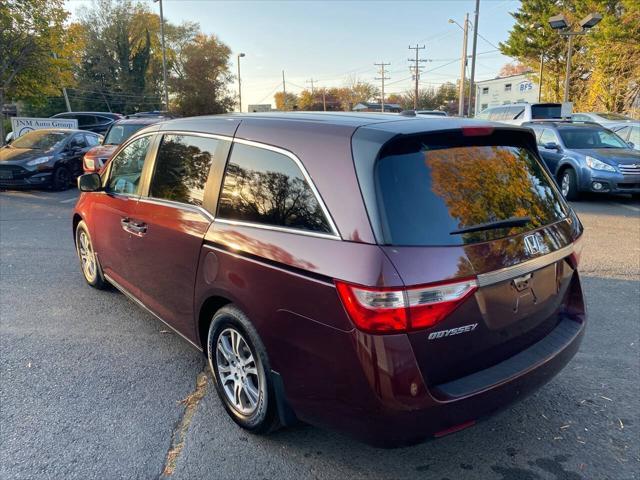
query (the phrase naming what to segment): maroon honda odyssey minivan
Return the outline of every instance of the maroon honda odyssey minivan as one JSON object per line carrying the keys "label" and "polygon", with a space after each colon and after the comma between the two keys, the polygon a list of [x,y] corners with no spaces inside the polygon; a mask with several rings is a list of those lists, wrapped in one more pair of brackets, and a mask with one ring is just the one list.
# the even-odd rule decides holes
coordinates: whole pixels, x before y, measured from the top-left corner
{"label": "maroon honda odyssey minivan", "polygon": [[534,136],[528,129],[463,119],[375,114],[286,113],[199,117],[166,121],[139,131],[120,147],[102,173],[80,176],[81,195],[72,218],[75,242],[85,280],[96,289],[112,284],[207,355],[220,399],[233,420],[248,431],[264,433],[299,420],[331,428],[378,446],[406,445],[462,429],[534,391],[558,373],[576,353],[584,332],[586,316],[578,270],[582,227],[540,160]]}

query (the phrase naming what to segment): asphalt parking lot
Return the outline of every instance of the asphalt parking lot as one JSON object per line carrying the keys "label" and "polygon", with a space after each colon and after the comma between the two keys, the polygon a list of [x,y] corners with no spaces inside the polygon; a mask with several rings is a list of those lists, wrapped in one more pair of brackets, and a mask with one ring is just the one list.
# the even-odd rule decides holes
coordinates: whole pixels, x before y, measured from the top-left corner
{"label": "asphalt parking lot", "polygon": [[587,230],[581,269],[591,322],[580,352],[561,374],[534,395],[485,422],[454,435],[406,449],[377,450],[328,431],[301,424],[266,437],[255,437],[240,430],[226,415],[207,376],[203,357],[174,333],[115,291],[96,291],[84,284],[73,249],[70,215],[78,192],[0,192],[0,479],[117,479],[121,478],[228,479],[375,479],[379,478],[517,480],[639,479],[640,467],[640,203],[625,197],[592,198],[573,204]]}

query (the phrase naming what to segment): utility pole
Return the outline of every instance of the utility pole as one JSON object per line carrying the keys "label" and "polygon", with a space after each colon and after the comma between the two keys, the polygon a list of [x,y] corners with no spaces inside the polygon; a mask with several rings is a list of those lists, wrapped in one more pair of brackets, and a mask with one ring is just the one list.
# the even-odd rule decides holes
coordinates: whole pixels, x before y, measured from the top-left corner
{"label": "utility pole", "polygon": [[166,53],[165,44],[164,30],[163,7],[162,0],[153,0],[154,3],[159,1],[160,11],[160,27],[161,37],[162,59],[163,75],[164,97],[165,108],[167,112],[169,109],[169,105],[167,83]]}
{"label": "utility pole", "polygon": [[317,80],[314,80],[312,77],[311,79],[306,81],[306,83],[310,83],[311,87],[311,91],[313,97],[314,94],[314,82],[317,82]]}
{"label": "utility pole", "polygon": [[384,104],[385,95],[384,91],[385,80],[389,80],[391,78],[385,76],[385,66],[391,65],[391,63],[380,62],[382,63],[374,63],[374,65],[380,67],[380,77],[374,78],[377,80],[381,80],[381,113],[384,113],[384,109],[385,103]]}
{"label": "utility pole", "polygon": [[326,95],[326,90],[327,89],[323,88],[322,93],[323,107],[323,111],[327,112],[326,111],[326,98],[325,93]]}
{"label": "utility pole", "polygon": [[466,13],[465,16],[463,31],[463,40],[461,62],[460,87],[459,85],[459,116],[464,118],[465,91],[464,92],[465,84],[466,71],[467,51],[468,29],[469,22],[468,17],[468,13]]}
{"label": "utility pole", "polygon": [[544,52],[542,52],[540,56],[539,80],[539,86],[538,101],[540,104],[542,96],[543,77],[544,57]]}
{"label": "utility pole", "polygon": [[420,63],[428,61],[425,59],[419,59],[419,50],[426,49],[425,45],[420,47],[417,43],[415,47],[409,46],[408,49],[416,51],[415,55],[415,59],[409,59],[408,61],[412,62],[415,61],[415,66],[412,68],[414,69],[415,83],[414,110],[417,110],[418,106],[419,83],[420,75]]}
{"label": "utility pole", "polygon": [[283,99],[284,109],[286,112],[287,108],[287,99],[286,92],[285,73],[283,69],[282,71],[283,91]]}
{"label": "utility pole", "polygon": [[239,112],[242,112],[242,105],[241,86],[241,75],[240,62],[240,58],[245,57],[245,53],[239,53],[237,56],[238,81],[238,108]]}
{"label": "utility pole", "polygon": [[478,28],[480,0],[476,0],[475,7],[473,28],[474,28],[473,42],[472,49],[472,60],[470,78],[469,99],[469,103],[468,116],[472,118],[472,112],[475,113],[475,109],[472,103],[474,90],[475,70],[477,47]]}
{"label": "utility pole", "polygon": [[[68,112],[69,112],[73,111],[71,109],[69,100],[66,87],[62,88],[64,98],[65,100],[66,107]],[[53,56],[56,60],[58,59],[57,54],[53,51]],[[2,105],[0,105],[0,110],[2,107]],[[58,67],[59,72],[60,72],[60,68]]]}

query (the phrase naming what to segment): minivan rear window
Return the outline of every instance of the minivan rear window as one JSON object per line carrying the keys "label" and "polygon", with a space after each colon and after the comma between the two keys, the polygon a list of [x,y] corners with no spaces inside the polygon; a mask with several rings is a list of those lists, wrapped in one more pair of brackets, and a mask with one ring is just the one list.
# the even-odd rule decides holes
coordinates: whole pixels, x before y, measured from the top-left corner
{"label": "minivan rear window", "polygon": [[[491,240],[521,233],[561,220],[566,216],[565,207],[545,170],[526,145],[492,144],[486,141],[477,144],[437,142],[438,137],[432,136],[426,139],[415,138],[396,141],[384,147],[375,166],[376,189],[385,244],[411,246],[434,246],[461,245]],[[530,221],[521,225],[463,233],[455,231],[478,225],[513,218],[529,217]]]}
{"label": "minivan rear window", "polygon": [[539,105],[532,105],[531,108],[532,119],[561,119],[561,104],[551,104],[547,105],[541,104]]}

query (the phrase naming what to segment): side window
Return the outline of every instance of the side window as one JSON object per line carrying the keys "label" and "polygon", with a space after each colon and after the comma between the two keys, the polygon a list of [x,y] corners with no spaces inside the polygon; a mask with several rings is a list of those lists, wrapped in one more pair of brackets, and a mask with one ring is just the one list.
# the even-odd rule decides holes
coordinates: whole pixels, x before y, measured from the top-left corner
{"label": "side window", "polygon": [[590,121],[590,119],[588,116],[580,114],[574,114],[573,116],[572,114],[572,119],[576,121]]}
{"label": "side window", "polygon": [[493,108],[489,114],[489,119],[491,120],[498,121],[503,119],[504,113],[506,107],[496,107],[498,108]]}
{"label": "side window", "polygon": [[78,134],[73,137],[70,142],[69,146],[72,148],[85,148],[88,146],[84,136],[83,134]]}
{"label": "side window", "polygon": [[85,139],[88,146],[92,147],[97,145],[100,143],[99,138],[98,136],[94,135],[85,134]]}
{"label": "side window", "polygon": [[114,193],[129,194],[133,194],[137,193],[142,170],[147,151],[150,143],[150,137],[146,136],[135,140],[128,145],[112,160],[110,172],[106,190]]}
{"label": "side window", "polygon": [[542,133],[540,137],[539,144],[542,145],[553,142],[554,143],[558,144],[559,143],[557,137],[553,131],[549,129],[545,129]]}
{"label": "side window", "polygon": [[77,116],[78,122],[78,127],[80,128],[95,124],[96,120],[94,116],[90,115],[86,115],[82,114]]}
{"label": "side window", "polygon": [[640,127],[636,126],[632,126],[631,132],[627,140],[632,142],[637,149],[640,145]]}
{"label": "side window", "polygon": [[164,135],[158,151],[154,172],[150,186],[149,196],[198,206],[202,206],[204,197],[205,186],[216,149],[222,141],[212,138],[184,135]]}
{"label": "side window", "polygon": [[297,164],[290,158],[282,154],[261,148],[235,143],[233,147],[230,159],[227,165],[218,207],[218,217],[225,219],[243,221],[317,232],[331,233],[331,229],[318,201]]}

